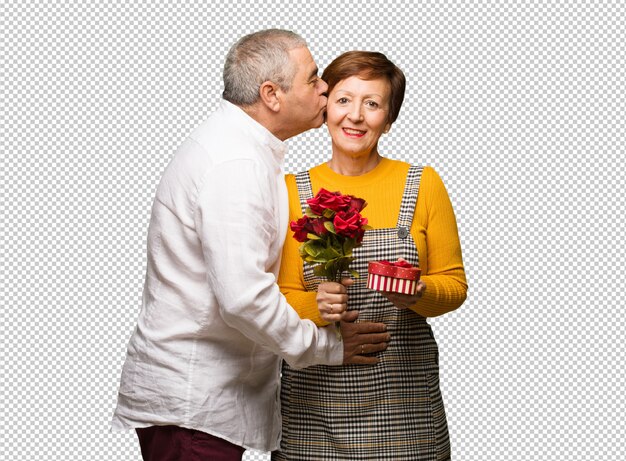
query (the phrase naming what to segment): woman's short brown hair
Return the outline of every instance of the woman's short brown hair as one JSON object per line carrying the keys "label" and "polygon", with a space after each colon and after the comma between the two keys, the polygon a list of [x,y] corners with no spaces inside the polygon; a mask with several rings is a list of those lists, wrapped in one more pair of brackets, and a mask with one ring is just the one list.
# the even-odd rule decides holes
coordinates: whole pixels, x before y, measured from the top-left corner
{"label": "woman's short brown hair", "polygon": [[389,81],[391,89],[388,122],[393,123],[398,117],[404,97],[406,82],[404,73],[383,54],[378,52],[360,51],[350,51],[340,55],[331,62],[325,69],[321,77],[328,85],[328,93],[330,93],[336,84],[340,81],[353,76],[357,76],[366,80],[372,80],[380,78],[384,78]]}

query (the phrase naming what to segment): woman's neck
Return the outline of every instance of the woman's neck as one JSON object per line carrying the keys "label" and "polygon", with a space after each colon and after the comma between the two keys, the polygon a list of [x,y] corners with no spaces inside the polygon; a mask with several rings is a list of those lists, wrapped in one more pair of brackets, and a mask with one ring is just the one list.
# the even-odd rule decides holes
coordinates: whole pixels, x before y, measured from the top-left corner
{"label": "woman's neck", "polygon": [[359,176],[367,173],[375,168],[380,162],[382,158],[377,151],[373,151],[372,153],[366,156],[351,156],[334,152],[333,152],[331,160],[329,160],[328,165],[335,173],[347,176]]}

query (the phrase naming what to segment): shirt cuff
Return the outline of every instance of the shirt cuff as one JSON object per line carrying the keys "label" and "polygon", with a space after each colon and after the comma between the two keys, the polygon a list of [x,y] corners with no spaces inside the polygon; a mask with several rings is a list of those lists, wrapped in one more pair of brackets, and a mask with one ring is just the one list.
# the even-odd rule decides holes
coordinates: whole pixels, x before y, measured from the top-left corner
{"label": "shirt cuff", "polygon": [[327,346],[318,348],[320,354],[317,358],[317,361],[321,364],[335,366],[343,364],[344,347],[340,335],[337,334],[336,325],[332,324],[325,327],[319,328],[319,335],[320,345],[324,345]]}

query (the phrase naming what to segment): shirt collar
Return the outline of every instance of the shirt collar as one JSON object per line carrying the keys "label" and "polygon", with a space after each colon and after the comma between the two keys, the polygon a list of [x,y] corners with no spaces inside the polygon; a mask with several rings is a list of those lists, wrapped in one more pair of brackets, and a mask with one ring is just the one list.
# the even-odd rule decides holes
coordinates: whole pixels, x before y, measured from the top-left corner
{"label": "shirt collar", "polygon": [[221,100],[221,108],[226,113],[231,115],[239,121],[248,129],[250,134],[261,143],[269,148],[277,162],[282,166],[287,150],[287,144],[279,139],[274,135],[265,127],[248,115],[244,110],[224,99]]}

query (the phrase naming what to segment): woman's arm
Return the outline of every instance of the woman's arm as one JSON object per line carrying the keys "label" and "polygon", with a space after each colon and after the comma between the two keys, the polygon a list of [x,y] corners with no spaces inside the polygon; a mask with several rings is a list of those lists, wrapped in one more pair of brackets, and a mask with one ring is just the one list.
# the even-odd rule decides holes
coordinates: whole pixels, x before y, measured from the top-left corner
{"label": "woman's arm", "polygon": [[418,226],[425,230],[425,244],[427,256],[427,273],[423,274],[421,278],[426,285],[426,289],[411,309],[422,316],[429,317],[438,316],[454,310],[462,305],[466,298],[467,286],[456,220],[451,202],[446,189],[441,179],[434,169],[427,167],[423,172],[413,228]]}

